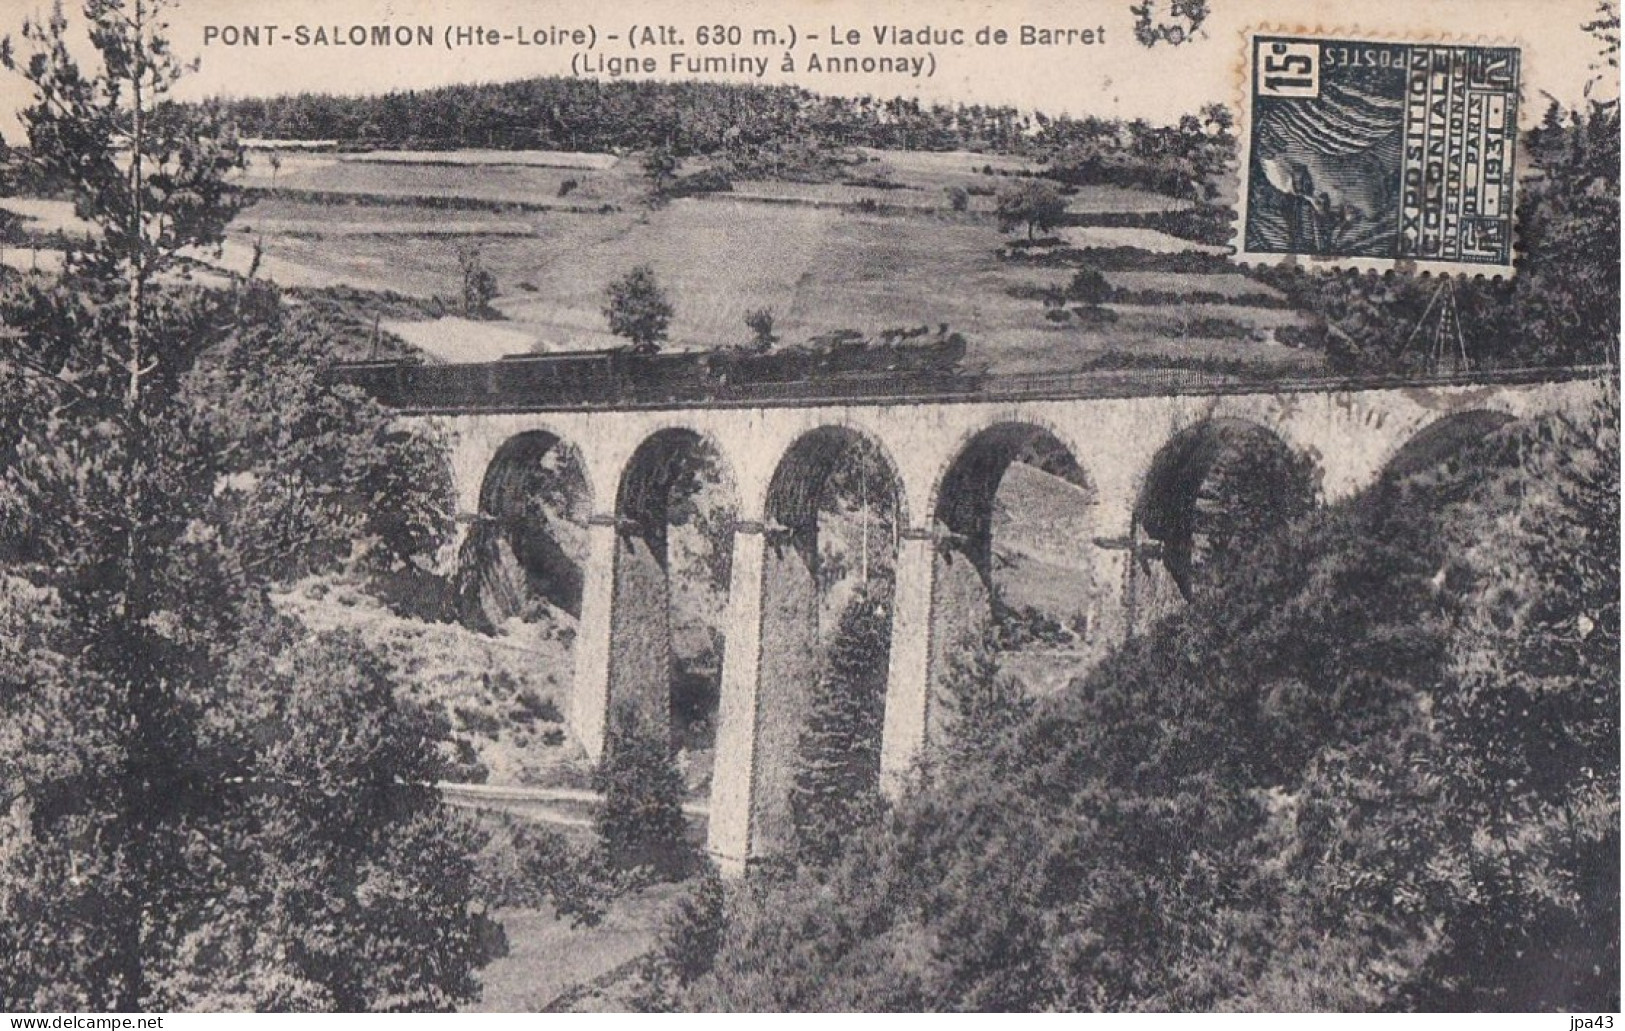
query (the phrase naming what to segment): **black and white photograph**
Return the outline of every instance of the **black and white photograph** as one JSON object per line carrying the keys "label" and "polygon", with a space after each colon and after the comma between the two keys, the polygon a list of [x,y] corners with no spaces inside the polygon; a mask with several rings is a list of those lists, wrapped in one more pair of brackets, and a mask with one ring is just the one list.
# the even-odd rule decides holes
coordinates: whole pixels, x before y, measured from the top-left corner
{"label": "black and white photograph", "polygon": [[505,1014],[881,1013],[1533,1014],[1555,1031],[1610,1028],[1620,1009],[1620,93],[1618,0],[636,0],[0,0],[0,1012],[8,1028],[187,1031],[201,1014],[409,1013],[479,1026]]}

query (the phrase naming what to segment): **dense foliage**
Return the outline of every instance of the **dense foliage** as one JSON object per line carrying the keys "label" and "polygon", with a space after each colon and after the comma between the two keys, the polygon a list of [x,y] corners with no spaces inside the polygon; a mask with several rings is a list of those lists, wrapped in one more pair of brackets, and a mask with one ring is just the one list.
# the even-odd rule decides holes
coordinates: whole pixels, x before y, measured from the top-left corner
{"label": "dense foliage", "polygon": [[310,358],[314,344],[285,323],[276,297],[256,287],[201,291],[177,277],[182,250],[213,245],[240,204],[228,176],[242,159],[229,135],[153,104],[181,75],[152,0],[91,0],[86,6],[99,65],[82,70],[70,54],[62,11],[24,29],[25,58],[7,42],[0,56],[35,87],[35,103],[24,112],[33,158],[101,232],[59,277],[14,277],[0,295],[0,479],[0,881],[0,1008],[145,1011],[191,1008],[446,1009],[472,996],[493,929],[471,893],[472,832],[438,805],[438,726],[393,693],[394,671],[345,636],[304,637],[269,607],[269,588],[280,579],[346,561],[406,562],[439,545],[449,524],[444,456],[435,442],[391,431],[383,414],[356,392],[325,386]]}
{"label": "dense foliage", "polygon": [[733,899],[715,967],[685,996],[688,1006],[727,1009],[1617,1009],[1619,970],[1618,399],[1615,391],[1587,413],[1519,424],[1285,527],[1182,613],[1127,647],[892,815],[883,830],[849,842],[835,863],[748,882]]}
{"label": "dense foliage", "polygon": [[589,81],[573,78],[537,78],[513,83],[460,85],[363,97],[304,94],[270,98],[245,98],[210,104],[252,137],[335,142],[341,145],[441,149],[468,147],[645,153],[644,168],[657,195],[672,186],[679,158],[708,155],[736,175],[755,178],[839,178],[850,174],[849,163],[836,156],[852,147],[910,150],[967,150],[1020,155],[1052,162],[1051,174],[1065,182],[1131,185],[1198,200],[1212,199],[1216,188],[1212,181],[1234,159],[1231,121],[1224,105],[1212,104],[1168,127],[1143,121],[1024,113],[1010,106],[923,104],[916,98],[826,97],[797,87],[697,82]]}
{"label": "dense foliage", "polygon": [[[744,156],[761,149],[788,149],[805,142],[910,150],[976,149],[1012,153],[1029,146],[1062,145],[1093,131],[1072,129],[1084,122],[1027,115],[1010,106],[923,104],[915,98],[825,97],[797,87],[699,82],[595,81],[566,77],[543,77],[508,83],[467,84],[370,96],[307,94],[229,100],[218,107],[250,137],[336,141],[349,144],[438,148],[477,147],[668,152],[675,157],[717,153]],[[1135,122],[1129,132],[1149,136],[1152,126]]]}

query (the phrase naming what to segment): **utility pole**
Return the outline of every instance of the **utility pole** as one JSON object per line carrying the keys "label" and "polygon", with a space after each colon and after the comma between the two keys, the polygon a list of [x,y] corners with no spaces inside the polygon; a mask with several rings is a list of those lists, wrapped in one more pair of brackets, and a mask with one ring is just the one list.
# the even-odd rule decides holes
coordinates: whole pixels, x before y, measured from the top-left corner
{"label": "utility pole", "polygon": [[1426,339],[1429,352],[1429,371],[1434,374],[1446,374],[1464,372],[1471,368],[1461,328],[1453,283],[1446,279],[1436,289],[1421,317],[1407,339],[1405,349],[1407,353],[1418,336],[1428,327],[1430,317],[1435,317]]}

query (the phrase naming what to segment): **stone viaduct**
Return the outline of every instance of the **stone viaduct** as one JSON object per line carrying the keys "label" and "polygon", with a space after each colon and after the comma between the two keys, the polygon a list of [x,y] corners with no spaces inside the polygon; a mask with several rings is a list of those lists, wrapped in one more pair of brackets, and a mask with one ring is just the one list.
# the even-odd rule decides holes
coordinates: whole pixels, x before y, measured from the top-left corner
{"label": "stone viaduct", "polygon": [[1147,389],[1022,391],[1019,395],[847,400],[794,399],[631,406],[511,405],[504,410],[407,404],[402,418],[443,432],[450,445],[464,528],[490,504],[491,482],[514,454],[571,445],[580,457],[590,503],[569,724],[590,756],[600,754],[611,698],[639,682],[668,676],[659,648],[627,646],[632,638],[664,635],[668,595],[663,550],[664,494],[672,453],[708,443],[725,466],[737,507],[708,831],[710,852],[731,873],[778,848],[785,840],[791,763],[817,658],[816,541],[816,494],[851,441],[864,438],[886,455],[894,472],[897,514],[893,627],[882,744],[882,786],[900,791],[933,732],[933,687],[956,629],[941,600],[955,591],[985,598],[993,494],[1012,461],[1037,462],[1089,492],[1091,534],[1075,543],[1103,587],[1092,605],[1090,627],[1108,643],[1135,631],[1137,546],[1169,547],[1180,517],[1149,507],[1190,505],[1190,480],[1205,438],[1222,426],[1255,435],[1312,461],[1321,502],[1332,502],[1374,482],[1402,450],[1449,425],[1470,436],[1508,420],[1587,403],[1600,389],[1595,369],[1537,375],[1486,375],[1406,382],[1317,381]]}

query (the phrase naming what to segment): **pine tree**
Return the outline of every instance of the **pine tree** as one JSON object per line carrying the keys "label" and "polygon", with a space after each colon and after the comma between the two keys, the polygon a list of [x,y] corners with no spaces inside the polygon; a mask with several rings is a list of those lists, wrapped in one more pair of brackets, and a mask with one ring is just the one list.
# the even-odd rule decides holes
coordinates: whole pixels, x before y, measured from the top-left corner
{"label": "pine tree", "polygon": [[875,585],[861,587],[844,609],[830,645],[826,665],[814,688],[807,724],[798,744],[798,764],[791,794],[791,810],[797,851],[801,859],[819,864],[836,857],[846,834],[867,821],[878,805],[881,734],[890,641],[890,599]]}
{"label": "pine tree", "polygon": [[604,795],[595,820],[602,847],[611,865],[624,869],[646,868],[662,876],[681,876],[689,864],[690,850],[686,840],[686,822],[682,811],[683,783],[674,761],[669,735],[642,715],[634,706],[622,705],[614,707],[603,759],[595,772],[594,787]]}
{"label": "pine tree", "polygon": [[941,690],[946,728],[941,737],[942,756],[949,771],[968,768],[977,760],[996,753],[998,744],[1030,715],[1033,706],[1021,682],[1001,670],[995,628],[989,627],[982,634],[965,640],[952,659]]}

